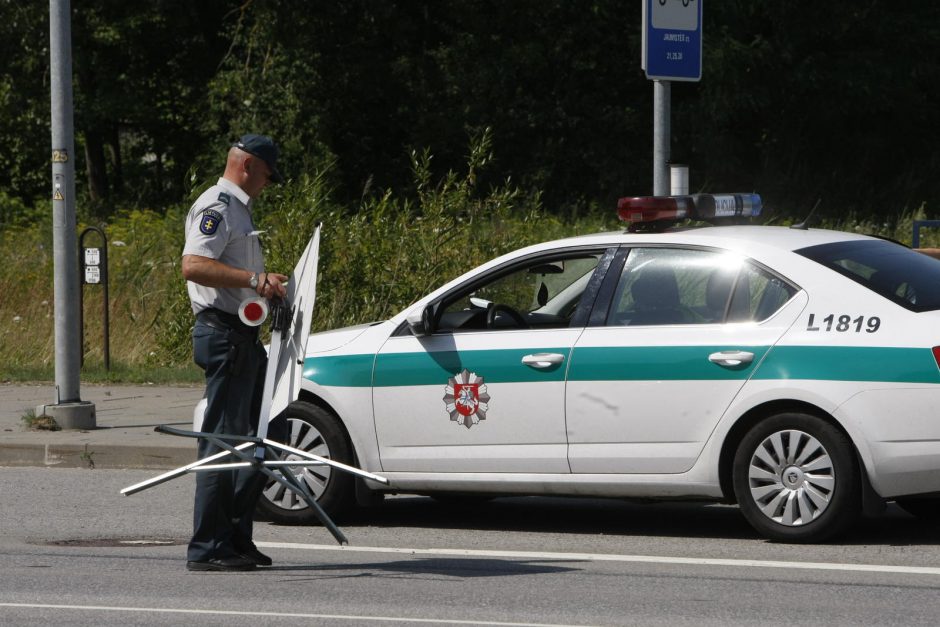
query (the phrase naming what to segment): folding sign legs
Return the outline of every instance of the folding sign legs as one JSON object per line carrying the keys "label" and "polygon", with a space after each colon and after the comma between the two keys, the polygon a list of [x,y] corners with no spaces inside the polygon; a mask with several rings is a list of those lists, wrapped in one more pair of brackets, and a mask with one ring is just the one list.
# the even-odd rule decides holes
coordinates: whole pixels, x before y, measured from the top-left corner
{"label": "folding sign legs", "polygon": [[[306,485],[299,481],[289,469],[293,466],[305,466],[326,465],[340,471],[350,473],[385,485],[389,483],[386,478],[270,440],[247,436],[222,435],[210,433],[186,431],[160,425],[156,431],[178,436],[206,439],[223,451],[137,484],[122,489],[121,493],[128,496],[191,472],[202,472],[252,467],[297,494],[306,502],[317,517],[341,545],[347,544],[348,540],[317,502]],[[283,461],[266,459],[268,450],[289,453],[304,460]],[[241,461],[231,461],[232,456]]]}

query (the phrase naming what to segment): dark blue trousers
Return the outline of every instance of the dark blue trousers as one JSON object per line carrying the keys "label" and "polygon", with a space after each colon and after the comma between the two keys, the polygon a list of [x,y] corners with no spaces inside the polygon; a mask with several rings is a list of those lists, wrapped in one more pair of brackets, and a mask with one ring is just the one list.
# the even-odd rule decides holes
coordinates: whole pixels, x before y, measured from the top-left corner
{"label": "dark blue trousers", "polygon": [[[230,435],[256,435],[258,425],[267,356],[255,333],[241,329],[222,330],[197,321],[193,331],[194,361],[205,371],[207,403],[202,431]],[[250,468],[226,471],[197,472],[194,508],[194,532],[188,548],[188,560],[201,561],[235,556],[252,543],[253,513],[266,479],[262,473]],[[203,458],[221,450],[204,440],[198,440],[198,457]],[[269,438],[278,439],[278,424],[283,425],[282,419],[269,424]],[[224,461],[235,461],[233,456]]]}

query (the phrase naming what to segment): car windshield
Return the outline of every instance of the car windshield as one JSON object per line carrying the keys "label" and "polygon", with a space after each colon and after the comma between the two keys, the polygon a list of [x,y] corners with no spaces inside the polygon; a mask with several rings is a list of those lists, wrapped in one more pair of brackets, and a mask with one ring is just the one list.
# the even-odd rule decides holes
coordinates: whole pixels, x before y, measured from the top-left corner
{"label": "car windshield", "polygon": [[853,240],[803,248],[795,252],[847,277],[899,305],[916,312],[940,310],[940,261],[896,243],[882,240]]}

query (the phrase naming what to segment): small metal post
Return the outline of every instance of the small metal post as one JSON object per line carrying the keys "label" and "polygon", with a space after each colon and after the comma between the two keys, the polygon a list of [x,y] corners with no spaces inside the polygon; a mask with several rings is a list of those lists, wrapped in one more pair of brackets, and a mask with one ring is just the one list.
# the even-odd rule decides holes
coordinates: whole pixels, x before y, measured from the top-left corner
{"label": "small metal post", "polygon": [[920,248],[920,229],[924,227],[934,227],[932,228],[940,227],[940,220],[913,220],[913,225],[912,248]]}
{"label": "small metal post", "polygon": [[680,164],[669,164],[670,178],[670,195],[689,195],[689,166]]}

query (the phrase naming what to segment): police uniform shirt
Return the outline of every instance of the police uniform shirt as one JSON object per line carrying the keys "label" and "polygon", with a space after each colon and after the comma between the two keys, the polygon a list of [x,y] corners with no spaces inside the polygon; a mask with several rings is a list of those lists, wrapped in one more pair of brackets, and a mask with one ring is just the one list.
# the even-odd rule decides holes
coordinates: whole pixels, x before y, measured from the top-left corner
{"label": "police uniform shirt", "polygon": [[[265,269],[257,231],[255,231],[250,212],[251,199],[240,187],[224,178],[220,178],[215,186],[210,187],[193,204],[186,218],[186,239],[183,255],[196,255],[211,258],[230,266],[260,273]],[[239,288],[210,288],[188,281],[187,287],[194,314],[211,307],[234,314],[243,300],[256,296],[255,290],[249,287]]]}

